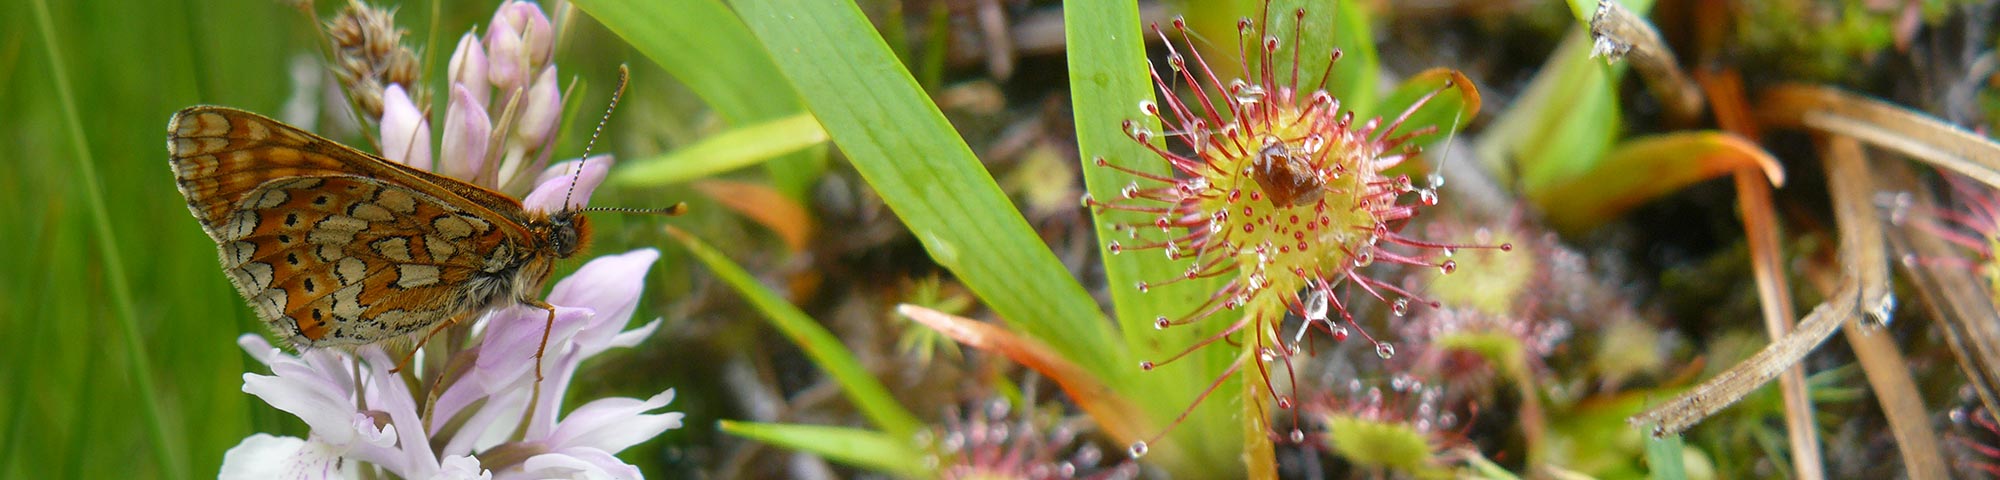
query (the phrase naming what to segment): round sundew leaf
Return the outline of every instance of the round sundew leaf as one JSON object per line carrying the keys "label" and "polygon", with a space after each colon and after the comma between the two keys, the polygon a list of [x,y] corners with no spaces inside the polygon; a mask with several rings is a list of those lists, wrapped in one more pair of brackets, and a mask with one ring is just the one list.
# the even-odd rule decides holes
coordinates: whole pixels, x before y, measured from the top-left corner
{"label": "round sundew leaf", "polygon": [[1327,442],[1332,451],[1352,463],[1370,468],[1388,468],[1406,473],[1422,475],[1434,472],[1436,462],[1427,436],[1408,424],[1373,420],[1347,415],[1332,415],[1327,418]]}

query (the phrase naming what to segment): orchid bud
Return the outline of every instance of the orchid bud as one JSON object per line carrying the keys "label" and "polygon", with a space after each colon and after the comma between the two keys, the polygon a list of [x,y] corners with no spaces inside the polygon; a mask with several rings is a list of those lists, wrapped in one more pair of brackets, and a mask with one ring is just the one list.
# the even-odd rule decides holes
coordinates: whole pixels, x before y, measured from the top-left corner
{"label": "orchid bud", "polygon": [[519,35],[523,49],[527,54],[528,65],[535,67],[546,65],[550,60],[553,47],[554,33],[549,18],[536,3],[521,1],[510,1],[498,7],[491,22],[494,25],[507,24],[511,31]]}
{"label": "orchid bud", "polygon": [[430,170],[432,166],[430,127],[401,84],[390,84],[383,92],[383,114],[380,124],[383,157],[423,170]]}
{"label": "orchid bud", "polygon": [[515,90],[523,86],[528,66],[520,35],[512,25],[502,22],[497,22],[489,26],[486,37],[486,56],[489,62],[487,70],[489,79],[493,87],[498,90],[503,102],[512,95]]}
{"label": "orchid bud", "polygon": [[480,108],[484,109],[488,105],[490,93],[490,82],[488,76],[488,61],[483,47],[474,33],[469,31],[461,38],[450,59],[448,72],[449,81],[456,85],[461,85],[469,91],[471,99],[475,101]]}
{"label": "orchid bud", "polygon": [[543,69],[523,100],[523,107],[512,132],[519,145],[531,149],[541,147],[553,134],[561,117],[562,107],[556,69],[552,66]]}
{"label": "orchid bud", "polygon": [[441,160],[438,170],[445,175],[461,179],[473,179],[484,165],[489,148],[492,125],[485,109],[478,103],[477,98],[464,84],[454,85],[446,116],[441,149]]}
{"label": "orchid bud", "polygon": [[554,37],[549,19],[535,3],[510,1],[496,10],[486,37],[488,58],[491,62],[489,73],[493,85],[499,89],[504,98],[517,88],[523,87],[534,71],[548,64],[552,53]]}

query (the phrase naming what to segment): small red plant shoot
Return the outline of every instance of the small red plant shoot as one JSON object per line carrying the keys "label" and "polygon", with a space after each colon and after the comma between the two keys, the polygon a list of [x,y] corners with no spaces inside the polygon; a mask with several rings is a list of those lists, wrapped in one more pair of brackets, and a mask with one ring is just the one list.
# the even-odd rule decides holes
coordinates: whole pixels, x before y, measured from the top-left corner
{"label": "small red plant shoot", "polygon": [[[1238,21],[1239,63],[1213,69],[1196,50],[1184,19],[1173,19],[1170,32],[1156,24],[1150,29],[1167,44],[1167,68],[1151,71],[1162,102],[1140,101],[1140,114],[1159,120],[1165,130],[1156,132],[1131,119],[1123,123],[1127,134],[1173,167],[1175,175],[1148,174],[1100,159],[1094,163],[1138,177],[1109,202],[1086,197],[1084,203],[1101,213],[1108,210],[1139,212],[1152,221],[1117,225],[1138,240],[1133,244],[1109,243],[1108,252],[1161,251],[1168,260],[1190,262],[1181,276],[1136,284],[1139,291],[1186,280],[1221,277],[1229,280],[1202,305],[1178,317],[1158,316],[1154,327],[1161,329],[1192,324],[1228,311],[1234,322],[1168,359],[1140,364],[1147,371],[1219,341],[1244,347],[1246,353],[1201,396],[1205,397],[1255,355],[1254,369],[1280,409],[1291,409],[1293,401],[1270,381],[1272,362],[1282,361],[1287,375],[1308,331],[1317,329],[1342,342],[1354,331],[1371,343],[1382,358],[1394,356],[1394,346],[1369,335],[1355,323],[1346,300],[1356,290],[1390,305],[1396,317],[1407,314],[1414,303],[1436,306],[1411,291],[1363,274],[1373,264],[1396,264],[1456,271],[1451,252],[1464,246],[1429,242],[1403,235],[1400,230],[1422,209],[1437,203],[1442,178],[1433,173],[1421,189],[1407,176],[1384,173],[1419,152],[1410,139],[1437,131],[1437,125],[1405,128],[1404,122],[1441,92],[1462,87],[1449,83],[1423,96],[1392,120],[1370,119],[1361,122],[1326,90],[1327,78],[1342,52],[1300,53],[1297,28],[1287,40],[1267,30],[1271,14],[1266,5],[1265,22]],[[1327,68],[1313,84],[1300,84],[1299,59],[1307,55],[1328,55]],[[1287,312],[1305,319],[1296,332],[1279,331]],[[1291,12],[1296,26],[1307,14],[1301,8]],[[1288,67],[1277,62],[1281,55],[1291,58]]]}

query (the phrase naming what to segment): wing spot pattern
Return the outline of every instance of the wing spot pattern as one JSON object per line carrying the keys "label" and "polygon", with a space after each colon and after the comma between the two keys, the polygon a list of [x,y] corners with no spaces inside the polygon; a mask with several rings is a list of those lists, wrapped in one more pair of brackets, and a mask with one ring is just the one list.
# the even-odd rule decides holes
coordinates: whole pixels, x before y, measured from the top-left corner
{"label": "wing spot pattern", "polygon": [[366,276],[366,263],[359,258],[351,257],[344,257],[336,261],[334,271],[338,281],[343,287],[355,285],[359,285]]}
{"label": "wing spot pattern", "polygon": [[405,264],[397,266],[397,279],[395,285],[400,288],[407,289],[437,284],[440,278],[440,272],[436,266],[426,265]]}
{"label": "wing spot pattern", "polygon": [[370,245],[376,253],[394,262],[414,262],[406,237],[390,237],[377,240]]}

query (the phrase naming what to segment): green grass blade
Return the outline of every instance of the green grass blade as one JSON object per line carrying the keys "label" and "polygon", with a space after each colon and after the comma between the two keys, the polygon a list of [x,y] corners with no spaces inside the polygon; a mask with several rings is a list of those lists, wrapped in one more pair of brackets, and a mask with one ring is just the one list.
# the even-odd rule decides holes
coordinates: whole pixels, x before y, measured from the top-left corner
{"label": "green grass blade", "polygon": [[[1093,2],[1067,5],[1064,9],[1071,94],[1079,148],[1086,185],[1092,198],[1117,199],[1122,188],[1138,178],[1097,164],[1097,160],[1166,178],[1175,175],[1167,162],[1127,135],[1121,124],[1128,119],[1153,132],[1160,129],[1158,119],[1140,115],[1138,102],[1155,100],[1135,4],[1131,2]],[[1210,286],[1189,282],[1162,286],[1143,293],[1132,287],[1139,282],[1174,278],[1184,269],[1183,262],[1164,261],[1156,255],[1111,255],[1104,245],[1126,238],[1124,233],[1111,230],[1116,224],[1150,224],[1151,216],[1115,210],[1093,212],[1115,314],[1128,346],[1135,352],[1158,353],[1159,348],[1180,348],[1162,345],[1152,326],[1157,315],[1177,316],[1200,302]]]}
{"label": "green grass blade", "polygon": [[877,426],[892,435],[909,438],[922,428],[922,423],[899,403],[881,382],[860,365],[859,361],[835,336],[806,314],[760,283],[749,273],[714,249],[692,235],[676,228],[668,227],[667,232],[716,275],[737,290],[778,329],[842,387],[848,398]]}
{"label": "green grass blade", "polygon": [[1656,480],[1685,480],[1687,476],[1683,455],[1684,448],[1681,435],[1657,436],[1649,435],[1646,441],[1645,453],[1650,470],[1649,478]]}
{"label": "green grass blade", "polygon": [[626,185],[667,185],[710,176],[764,162],[823,143],[828,139],[825,131],[810,114],[799,114],[744,126],[704,138],[699,142],[663,155],[626,162],[611,178],[616,182]]}
{"label": "green grass blade", "polygon": [[1036,235],[972,152],[852,3],[817,0],[743,0],[732,3],[828,132],[860,173],[925,246],[932,257],[956,275],[1015,329],[1043,340],[1087,368],[1108,374],[1122,347],[1098,307]]}
{"label": "green grass blade", "polygon": [[[1167,162],[1123,132],[1122,123],[1129,119],[1148,129],[1159,131],[1159,120],[1140,115],[1138,102],[1156,99],[1144,50],[1143,33],[1134,1],[1071,3],[1064,9],[1070,84],[1080,156],[1088,192],[1097,199],[1119,199],[1121,189],[1138,178],[1095,163],[1099,159],[1124,168],[1167,177],[1174,175]],[[1160,359],[1198,341],[1206,333],[1192,328],[1160,331],[1152,327],[1156,316],[1177,317],[1193,310],[1226,279],[1214,278],[1157,286],[1142,294],[1133,286],[1140,282],[1177,278],[1191,260],[1168,261],[1152,251],[1111,256],[1104,245],[1127,236],[1110,228],[1115,224],[1151,224],[1150,216],[1108,209],[1094,215],[1114,310],[1129,353],[1147,358]],[[1203,349],[1186,358],[1145,373],[1131,366],[1136,358],[1120,359],[1123,376],[1140,378],[1118,387],[1127,398],[1146,398],[1147,414],[1163,426],[1180,413],[1231,362],[1231,349]],[[1225,402],[1208,402],[1176,430],[1172,440],[1190,459],[1169,469],[1188,470],[1203,465],[1233,465],[1238,451],[1228,446],[1241,443]]]}
{"label": "green grass blade", "polygon": [[[781,118],[804,111],[796,93],[784,84],[771,57],[763,51],[747,29],[719,0],[654,1],[646,0],[582,0],[573,3],[679,79],[717,111],[730,125],[742,125]],[[826,167],[824,150],[810,149],[806,152],[790,154],[766,164],[774,186],[792,197],[801,200]]]}
{"label": "green grass blade", "polygon": [[935,473],[924,465],[925,453],[914,446],[911,437],[900,437],[879,432],[842,427],[791,424],[737,422],[724,420],[719,422],[720,431],[765,443],[815,454],[832,461],[872,470],[913,478],[929,478]]}
{"label": "green grass blade", "polygon": [[128,372],[133,378],[141,407],[141,416],[150,434],[153,451],[165,478],[180,479],[187,477],[187,459],[169,433],[172,429],[162,415],[147,348],[141,337],[123,260],[119,252],[102,189],[69,78],[65,61],[46,0],[32,1],[37,26],[49,60],[68,138],[76,157],[67,162],[76,166],[91,220],[92,236],[96,243],[114,309],[123,347],[127,350],[123,358],[129,359]]}

